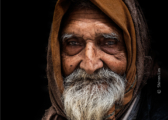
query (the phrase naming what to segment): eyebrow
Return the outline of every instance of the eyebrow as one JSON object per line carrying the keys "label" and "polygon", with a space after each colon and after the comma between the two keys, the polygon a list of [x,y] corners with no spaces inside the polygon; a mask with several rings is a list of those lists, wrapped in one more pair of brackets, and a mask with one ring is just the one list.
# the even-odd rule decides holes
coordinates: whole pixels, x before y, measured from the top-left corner
{"label": "eyebrow", "polygon": [[114,39],[118,41],[119,41],[118,36],[116,33],[111,33],[109,34],[102,34],[103,37],[106,38]]}
{"label": "eyebrow", "polygon": [[71,38],[75,35],[74,34],[70,34],[66,33],[61,36],[61,41],[64,42],[66,38],[67,39]]}
{"label": "eyebrow", "polygon": [[[101,34],[96,34],[97,37],[102,37],[102,36],[107,39],[110,38],[110,39],[114,39],[118,41],[119,41],[118,36],[116,33],[105,34],[104,32],[103,34],[99,33]],[[61,37],[61,41],[64,42],[66,38],[67,39],[71,39],[69,38],[80,36],[75,34],[69,33],[71,34],[67,33],[64,33]]]}

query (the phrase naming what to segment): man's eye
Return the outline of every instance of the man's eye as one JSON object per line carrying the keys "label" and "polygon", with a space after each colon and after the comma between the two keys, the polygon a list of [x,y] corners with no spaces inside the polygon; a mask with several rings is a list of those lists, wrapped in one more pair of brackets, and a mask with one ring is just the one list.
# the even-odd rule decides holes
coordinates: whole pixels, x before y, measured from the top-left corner
{"label": "man's eye", "polygon": [[74,55],[78,54],[84,47],[84,45],[82,41],[78,40],[74,40],[70,39],[72,40],[65,41],[63,45],[63,50],[66,54],[71,56]]}
{"label": "man's eye", "polygon": [[115,43],[115,41],[108,41],[104,44],[107,45],[114,45]]}
{"label": "man's eye", "polygon": [[69,40],[68,45],[74,46],[79,45],[79,43],[75,41],[70,41]]}

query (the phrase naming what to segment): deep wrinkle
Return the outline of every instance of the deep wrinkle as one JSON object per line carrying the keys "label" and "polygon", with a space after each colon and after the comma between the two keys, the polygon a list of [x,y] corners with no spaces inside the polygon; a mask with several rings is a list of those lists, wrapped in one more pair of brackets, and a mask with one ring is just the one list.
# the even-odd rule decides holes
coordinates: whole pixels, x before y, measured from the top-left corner
{"label": "deep wrinkle", "polygon": [[[109,67],[108,68],[117,73],[124,74],[126,69],[127,61],[126,50],[124,44],[123,35],[121,29],[113,22],[109,20],[107,16],[101,14],[97,14],[97,12],[97,11],[90,10],[92,11],[87,10],[87,12],[85,11],[79,10],[78,13],[81,13],[81,15],[77,14],[73,14],[77,11],[72,11],[66,19],[62,24],[64,24],[64,26],[60,32],[62,37],[60,38],[66,38],[62,40],[63,48],[61,52],[62,58],[62,62],[63,74],[66,76],[72,73],[75,69],[80,68],[85,70],[88,74],[92,74],[93,73],[97,70],[105,66],[105,65]],[[67,42],[71,42],[67,44],[69,45],[67,46],[66,46]],[[94,11],[96,14],[92,14]],[[65,37],[66,35],[70,37]],[[98,19],[93,19],[93,18],[97,18]],[[69,20],[73,19],[73,21]],[[74,65],[71,67],[69,66]]]}

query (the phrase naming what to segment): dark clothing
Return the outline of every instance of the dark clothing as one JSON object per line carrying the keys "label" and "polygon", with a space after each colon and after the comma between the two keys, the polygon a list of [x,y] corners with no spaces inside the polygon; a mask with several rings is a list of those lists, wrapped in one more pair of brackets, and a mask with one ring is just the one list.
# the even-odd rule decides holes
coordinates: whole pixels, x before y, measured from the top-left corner
{"label": "dark clothing", "polygon": [[[168,95],[167,97],[168,89],[166,80],[164,80],[160,79],[160,83],[157,77],[154,77],[156,78],[152,80],[148,80],[148,84],[143,88],[141,92],[140,105],[136,120],[168,120]],[[160,92],[159,90],[161,90],[161,94]]]}

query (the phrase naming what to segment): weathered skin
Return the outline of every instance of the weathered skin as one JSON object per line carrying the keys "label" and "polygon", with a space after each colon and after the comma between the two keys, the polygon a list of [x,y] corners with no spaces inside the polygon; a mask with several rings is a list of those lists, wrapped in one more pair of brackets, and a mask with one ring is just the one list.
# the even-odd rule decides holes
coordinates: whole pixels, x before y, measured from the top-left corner
{"label": "weathered skin", "polygon": [[[61,52],[62,58],[62,67],[64,76],[66,76],[72,73],[77,67],[84,69],[88,74],[92,74],[97,70],[103,67],[107,67],[111,69],[113,71],[117,73],[122,75],[126,71],[127,63],[127,58],[125,46],[122,33],[118,26],[117,26],[105,15],[101,14],[97,11],[93,10],[79,10],[77,11],[72,11],[69,16],[67,20],[64,22],[64,26],[65,26],[61,32],[63,34],[65,33],[70,34],[74,34],[77,36],[72,38],[65,40],[62,44],[63,47]],[[113,39],[106,39],[100,35],[103,34],[109,34],[112,33],[116,34],[117,38],[120,41],[118,42]],[[110,41],[112,41],[113,45],[110,45]]]}

